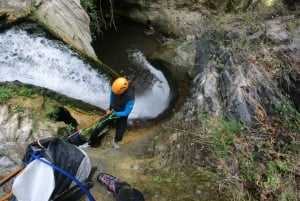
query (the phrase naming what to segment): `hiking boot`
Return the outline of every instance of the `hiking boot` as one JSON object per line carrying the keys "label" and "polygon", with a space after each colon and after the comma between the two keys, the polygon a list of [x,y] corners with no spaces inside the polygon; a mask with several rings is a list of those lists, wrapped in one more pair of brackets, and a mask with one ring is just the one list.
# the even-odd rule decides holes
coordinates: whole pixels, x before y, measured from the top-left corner
{"label": "hiking boot", "polygon": [[118,142],[113,141],[114,147],[115,149],[119,149],[120,147],[118,143]]}
{"label": "hiking boot", "polygon": [[91,146],[89,145],[88,142],[85,143],[79,146],[81,148],[87,148]]}
{"label": "hiking boot", "polygon": [[115,196],[119,193],[121,189],[126,186],[126,187],[130,187],[130,185],[128,183],[121,180],[117,177],[111,175],[107,173],[101,173],[97,175],[97,181],[108,190],[108,192],[114,196]]}
{"label": "hiking boot", "polygon": [[120,180],[118,178],[106,173],[101,173],[97,175],[97,180],[101,185],[106,187],[108,191],[114,195],[116,195],[116,187],[118,180],[120,183]]}

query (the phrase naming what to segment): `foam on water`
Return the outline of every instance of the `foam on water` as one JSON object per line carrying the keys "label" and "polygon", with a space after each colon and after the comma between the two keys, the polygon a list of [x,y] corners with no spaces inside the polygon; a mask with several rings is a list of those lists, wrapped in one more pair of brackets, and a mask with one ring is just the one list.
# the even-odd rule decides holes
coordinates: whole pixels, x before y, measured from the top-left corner
{"label": "foam on water", "polygon": [[139,81],[139,78],[135,78],[140,85],[143,85],[143,82],[147,84],[147,89],[143,89],[142,93],[136,95],[136,101],[139,103],[146,103],[144,104],[136,104],[132,112],[131,117],[137,118],[141,115],[148,118],[156,117],[158,115],[168,107],[170,100],[170,88],[167,81],[162,72],[153,67],[147,60],[141,51],[137,50],[133,51],[129,51],[129,56],[131,60],[140,66],[140,68],[144,68],[145,71],[149,71],[148,74],[152,75],[150,79],[148,75],[146,80],[142,75]]}

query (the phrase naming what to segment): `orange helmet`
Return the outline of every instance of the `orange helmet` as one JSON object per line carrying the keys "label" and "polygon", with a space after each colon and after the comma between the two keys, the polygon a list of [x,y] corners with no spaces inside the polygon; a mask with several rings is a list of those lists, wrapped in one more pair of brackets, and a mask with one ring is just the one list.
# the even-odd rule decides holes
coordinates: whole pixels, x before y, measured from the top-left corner
{"label": "orange helmet", "polygon": [[112,86],[112,92],[115,94],[119,94],[117,95],[121,94],[128,89],[128,86],[129,84],[126,78],[122,77],[117,78],[113,83]]}

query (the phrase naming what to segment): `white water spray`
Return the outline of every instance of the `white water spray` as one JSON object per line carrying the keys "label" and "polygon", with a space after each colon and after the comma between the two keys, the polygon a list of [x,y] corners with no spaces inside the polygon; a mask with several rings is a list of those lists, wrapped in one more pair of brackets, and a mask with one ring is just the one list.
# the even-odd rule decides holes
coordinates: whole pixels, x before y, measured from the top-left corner
{"label": "white water spray", "polygon": [[107,98],[110,90],[109,81],[107,76],[96,71],[88,64],[82,61],[78,55],[65,45],[59,41],[53,40],[49,40],[43,37],[36,36],[16,28],[12,28],[4,33],[0,33],[0,82],[13,81],[17,80],[23,83],[30,84],[46,88],[73,98],[78,99],[102,108],[106,108],[108,104]]}
{"label": "white water spray", "polygon": [[152,80],[144,80],[143,78],[137,81],[141,85],[143,85],[143,82],[146,82],[148,88],[144,90],[141,94],[137,94],[136,99],[136,103],[132,112],[130,116],[132,118],[137,118],[141,116],[149,118],[153,118],[157,116],[169,106],[170,96],[170,89],[167,81],[162,72],[156,69],[147,61],[145,57],[141,51],[136,50],[134,51],[129,51],[130,60],[134,62],[140,66],[140,68],[145,68],[142,70],[148,71],[148,74],[152,75]]}

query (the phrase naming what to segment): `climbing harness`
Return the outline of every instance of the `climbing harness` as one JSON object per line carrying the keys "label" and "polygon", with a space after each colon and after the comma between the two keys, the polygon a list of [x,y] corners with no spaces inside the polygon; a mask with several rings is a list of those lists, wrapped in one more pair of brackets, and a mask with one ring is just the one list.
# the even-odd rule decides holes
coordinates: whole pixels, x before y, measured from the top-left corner
{"label": "climbing harness", "polygon": [[109,115],[108,118],[104,119],[105,118],[101,118],[104,120],[98,122],[97,126],[95,127],[98,128],[105,123],[107,123],[107,122],[112,120],[115,119],[120,118],[113,113]]}
{"label": "climbing harness", "polygon": [[87,125],[80,129],[67,136],[67,139],[77,138],[87,132],[93,129],[98,128],[102,125],[108,121],[118,118],[119,117],[113,114],[115,113],[110,113],[112,114],[106,114],[102,116],[101,117],[96,119]]}
{"label": "climbing harness", "polygon": [[101,141],[101,137],[104,132],[103,131],[104,128],[113,120],[118,118],[120,118],[113,113],[111,114],[105,118],[103,118],[96,124],[94,129],[90,136],[90,138],[88,140],[88,145],[93,146],[97,146]]}
{"label": "climbing harness", "polygon": [[86,125],[80,129],[74,132],[68,136],[66,137],[69,139],[71,139],[73,137],[77,137],[79,134],[80,136],[82,131],[91,127],[96,123],[100,121],[108,115],[109,114],[105,114],[101,116],[101,117],[94,120],[90,123]]}
{"label": "climbing harness", "polygon": [[106,127],[103,125],[105,125],[110,121],[114,119],[120,118],[112,113],[110,114],[106,114],[97,119],[91,123],[81,129],[77,131],[76,131],[67,137],[68,140],[75,139],[79,138],[80,136],[84,135],[90,131],[91,130],[99,129],[101,126]]}

